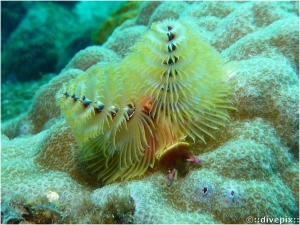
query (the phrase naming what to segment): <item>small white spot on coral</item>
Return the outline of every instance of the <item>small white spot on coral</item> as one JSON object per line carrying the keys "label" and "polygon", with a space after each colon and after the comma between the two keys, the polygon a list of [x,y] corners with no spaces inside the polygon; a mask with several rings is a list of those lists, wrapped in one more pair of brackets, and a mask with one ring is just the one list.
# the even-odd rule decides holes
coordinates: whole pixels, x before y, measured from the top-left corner
{"label": "small white spot on coral", "polygon": [[59,196],[57,192],[53,191],[48,191],[46,194],[49,202],[53,202],[58,200],[59,198]]}

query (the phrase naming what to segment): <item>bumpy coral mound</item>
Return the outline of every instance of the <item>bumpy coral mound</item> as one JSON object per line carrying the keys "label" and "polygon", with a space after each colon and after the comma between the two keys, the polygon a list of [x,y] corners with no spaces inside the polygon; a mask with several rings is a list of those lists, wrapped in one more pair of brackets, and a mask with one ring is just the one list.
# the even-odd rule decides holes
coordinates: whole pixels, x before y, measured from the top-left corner
{"label": "bumpy coral mound", "polygon": [[[108,40],[102,46],[113,51],[123,58],[128,52],[129,47],[130,47],[135,44],[137,40],[139,40],[142,35],[148,29],[144,26],[133,26],[133,24],[131,20],[127,20],[127,21],[123,23],[120,27],[116,28],[114,35],[110,36]],[[127,40],[121,46],[120,44],[120,40]]]}
{"label": "bumpy coral mound", "polygon": [[35,164],[34,161],[35,155],[39,149],[38,147],[47,132],[46,130],[36,135],[22,138],[17,138],[10,140],[2,134],[2,161],[1,166],[2,196],[12,196],[18,194],[27,199],[32,199],[38,196],[46,196],[47,192],[55,189],[63,200],[70,203],[75,201],[79,196],[83,197],[87,193],[86,188],[73,180],[65,173],[47,169]]}
{"label": "bumpy coral mound", "polygon": [[287,63],[263,57],[256,57],[251,59],[240,61],[240,69],[238,72],[239,80],[234,99],[236,103],[237,109],[234,116],[239,119],[259,117],[263,118],[271,123],[276,129],[282,140],[291,150],[294,155],[298,158],[298,134],[299,136],[298,124],[299,114],[298,109],[299,105],[298,100],[298,88],[299,88],[297,75]]}
{"label": "bumpy coral mound", "polygon": [[[214,46],[226,59],[239,61],[239,69],[236,75],[236,85],[233,100],[238,111],[230,113],[232,121],[227,127],[213,132],[215,139],[206,136],[206,145],[197,138],[195,143],[187,139],[191,146],[190,150],[202,163],[190,166],[184,173],[178,173],[177,180],[169,181],[167,168],[148,172],[142,177],[131,181],[116,183],[95,189],[83,176],[79,168],[78,159],[73,159],[78,153],[72,134],[63,121],[51,121],[50,111],[59,118],[60,114],[55,102],[55,94],[65,80],[54,85],[61,75],[42,88],[42,93],[35,104],[36,108],[29,111],[19,120],[18,124],[25,124],[22,129],[24,133],[38,133],[34,135],[13,138],[20,135],[20,125],[11,123],[11,127],[6,126],[3,131],[12,141],[2,134],[2,199],[21,193],[27,199],[45,195],[47,191],[54,188],[60,196],[60,202],[70,204],[71,212],[64,222],[87,222],[83,209],[92,218],[100,214],[107,218],[106,222],[123,222],[108,216],[124,215],[129,223],[249,223],[249,215],[257,223],[263,223],[256,218],[293,218],[291,223],[298,223],[299,185],[299,165],[297,161],[298,149],[299,120],[298,109],[298,29],[298,2],[276,2],[271,3],[255,2],[180,2],[180,10],[174,7],[175,3],[146,2],[141,5],[140,12],[136,19],[126,21],[116,30],[102,47],[103,52],[108,51],[122,59],[130,47],[138,40],[153,22],[165,19],[165,12],[171,17],[193,21],[204,40]],[[112,198],[120,198],[128,209],[120,211],[118,206],[113,207],[116,211],[98,212],[105,206],[109,205]],[[81,64],[86,56],[77,55],[76,63],[69,68],[86,68]],[[128,192],[119,188],[125,184]],[[88,199],[86,204],[81,202],[83,198]],[[46,125],[55,124],[51,129]],[[114,191],[122,193],[112,195]],[[122,39],[122,32],[127,35]],[[97,59],[86,67],[90,67]],[[26,132],[32,129],[36,132]],[[90,219],[94,222],[99,220]],[[37,116],[42,115],[43,119]]]}
{"label": "bumpy coral mound", "polygon": [[105,48],[98,46],[90,46],[83,50],[79,51],[67,65],[64,69],[65,70],[71,69],[71,68],[75,69],[79,69],[83,71],[85,71],[90,67],[95,64],[99,62],[117,62],[121,59],[120,58],[115,52]]}
{"label": "bumpy coral mound", "polygon": [[48,128],[52,125],[55,124],[55,120],[60,117],[60,111],[58,107],[55,102],[55,94],[61,87],[62,83],[66,82],[82,73],[82,71],[77,69],[73,69],[71,70],[67,70],[58,76],[51,80],[48,84],[41,87],[36,93],[34,102],[28,112],[24,113],[23,115],[4,124],[2,128],[2,133],[8,137],[13,138],[17,137],[21,135],[31,134],[35,134],[43,130]]}
{"label": "bumpy coral mound", "polygon": [[65,121],[61,121],[51,127],[43,139],[38,146],[39,150],[34,160],[37,164],[42,166],[45,168],[63,172],[68,173],[72,179],[82,184],[95,184],[95,180],[94,180],[85,173],[79,161],[81,156],[78,150],[78,145],[75,140],[72,131]]}
{"label": "bumpy coral mound", "polygon": [[288,64],[296,71],[298,71],[299,57],[299,52],[298,43],[299,39],[298,30],[299,24],[297,16],[292,16],[287,18],[282,19],[275,22],[263,29],[253,32],[236,42],[224,51],[224,56],[229,57],[234,60],[243,60],[252,58],[257,57],[265,57],[274,59],[280,61],[284,61]]}

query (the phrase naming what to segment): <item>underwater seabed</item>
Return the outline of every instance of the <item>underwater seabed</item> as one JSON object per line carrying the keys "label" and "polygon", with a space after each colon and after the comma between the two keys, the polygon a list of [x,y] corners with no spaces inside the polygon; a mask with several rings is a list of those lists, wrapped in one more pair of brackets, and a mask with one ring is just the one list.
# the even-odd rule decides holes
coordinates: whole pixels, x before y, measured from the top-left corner
{"label": "underwater seabed", "polygon": [[[1,153],[1,223],[38,223],[42,224],[63,223],[85,224],[112,223],[197,223],[201,224],[220,223],[242,224],[247,223],[299,223],[299,102],[298,98],[299,44],[299,2],[143,2],[135,18],[127,20],[115,30],[102,46],[93,45],[78,52],[60,73],[39,89],[34,97],[32,106],[20,116],[10,121],[2,122]],[[227,114],[230,118],[225,127],[210,130],[211,134],[204,135],[206,144],[199,138],[192,139],[192,135],[184,139],[176,140],[177,148],[171,148],[181,164],[173,174],[172,168],[154,165],[142,175],[123,181],[117,180],[109,184],[100,183],[86,168],[89,162],[82,163],[81,151],[72,127],[62,114],[55,98],[65,83],[70,84],[97,63],[122,62],[129,53],[128,49],[140,41],[152,24],[169,18],[193,24],[195,33],[220,53],[222,58],[237,62],[237,68],[234,72],[234,82],[233,93],[230,98],[236,110],[229,109]],[[143,110],[149,113],[153,106],[151,101],[146,104],[142,101]],[[137,115],[127,107],[126,110],[128,122]],[[197,163],[188,162],[182,153],[188,145],[188,154],[194,157],[188,159]],[[181,61],[173,58],[173,64],[167,61],[165,65],[169,66]],[[135,71],[144,71],[140,61]],[[161,35],[170,42],[175,37]],[[169,123],[167,119],[157,130]],[[176,31],[172,30],[171,34],[180,37]],[[208,82],[200,88],[207,89]],[[128,82],[134,84],[135,80],[131,78]],[[191,45],[188,53],[194,52]],[[168,53],[178,50],[173,47]],[[118,111],[114,108],[112,117]],[[191,115],[185,119],[195,118]],[[176,48],[180,49],[180,41]],[[84,99],[78,103],[83,104]],[[177,117],[169,121],[173,122]]]}

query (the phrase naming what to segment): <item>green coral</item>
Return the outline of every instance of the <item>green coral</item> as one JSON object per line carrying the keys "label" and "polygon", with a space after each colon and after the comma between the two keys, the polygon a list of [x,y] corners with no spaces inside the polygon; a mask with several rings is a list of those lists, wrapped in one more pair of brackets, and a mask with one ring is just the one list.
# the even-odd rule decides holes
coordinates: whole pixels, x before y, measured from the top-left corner
{"label": "green coral", "polygon": [[111,17],[107,18],[104,22],[102,22],[98,30],[93,34],[92,39],[94,43],[94,44],[101,45],[104,43],[113,32],[115,28],[122,24],[126,20],[135,18],[138,14],[139,12],[139,8],[142,3],[143,2],[126,2],[122,7],[113,13]]}

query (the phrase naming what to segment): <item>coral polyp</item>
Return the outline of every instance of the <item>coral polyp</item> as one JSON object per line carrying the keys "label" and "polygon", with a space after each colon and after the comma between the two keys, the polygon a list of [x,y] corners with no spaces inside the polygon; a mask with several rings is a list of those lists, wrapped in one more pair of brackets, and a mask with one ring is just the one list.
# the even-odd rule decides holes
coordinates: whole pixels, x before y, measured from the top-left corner
{"label": "coral polyp", "polygon": [[[175,144],[187,135],[194,139],[198,137],[204,141],[204,134],[214,137],[210,131],[226,124],[230,119],[225,109],[234,109],[228,97],[231,93],[231,83],[225,81],[231,68],[225,65],[225,61],[216,50],[208,44],[202,41],[190,22],[179,20],[167,20],[156,22],[132,48],[130,53],[119,65],[109,64],[97,64],[91,67],[75,79],[64,85],[57,95],[57,102],[60,106],[62,113],[71,127],[83,153],[83,159],[100,180],[110,183],[119,178],[126,179],[142,175],[150,167],[154,167],[155,157],[160,155],[171,146]],[[187,156],[184,160],[199,163],[199,159]]]}

